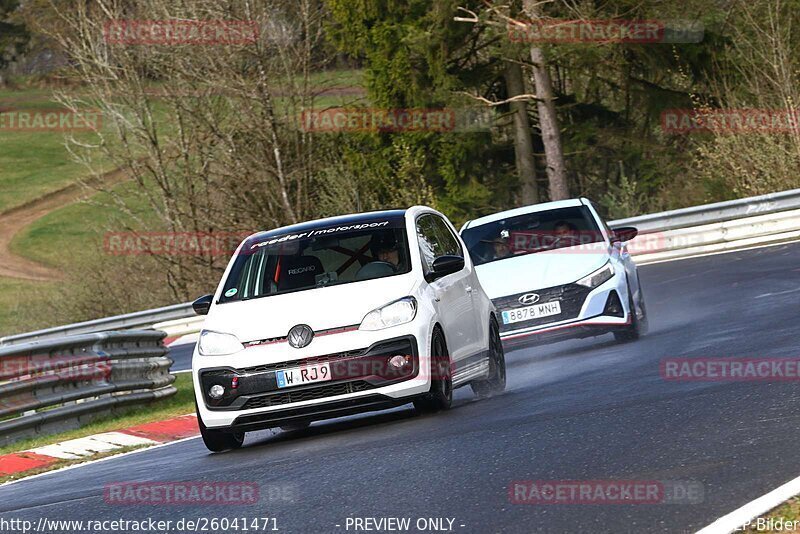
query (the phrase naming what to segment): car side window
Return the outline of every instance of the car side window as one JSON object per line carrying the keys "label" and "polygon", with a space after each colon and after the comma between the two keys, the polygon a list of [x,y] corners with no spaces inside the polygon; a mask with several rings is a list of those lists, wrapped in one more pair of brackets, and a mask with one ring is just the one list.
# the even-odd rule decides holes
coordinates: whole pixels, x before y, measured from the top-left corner
{"label": "car side window", "polygon": [[447,255],[454,255],[463,256],[463,252],[459,243],[448,226],[441,217],[431,214],[426,214],[418,218],[416,225],[420,250],[425,273],[431,272],[434,259],[440,256]]}

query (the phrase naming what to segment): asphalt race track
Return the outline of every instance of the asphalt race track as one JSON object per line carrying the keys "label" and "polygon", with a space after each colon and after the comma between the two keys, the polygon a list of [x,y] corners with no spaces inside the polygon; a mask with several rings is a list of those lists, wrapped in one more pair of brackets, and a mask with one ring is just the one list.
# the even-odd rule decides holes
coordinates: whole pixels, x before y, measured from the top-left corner
{"label": "asphalt race track", "polygon": [[195,344],[193,343],[186,343],[171,347],[169,356],[173,359],[173,364],[171,368],[172,371],[180,371],[191,370],[191,361]]}
{"label": "asphalt race track", "polygon": [[[474,401],[469,389],[458,390],[455,408],[444,414],[418,417],[411,407],[316,424],[304,431],[249,433],[242,451],[210,455],[198,438],[6,486],[0,488],[2,518],[47,519],[189,519],[220,517],[275,517],[281,533],[346,532],[346,518],[412,517],[412,528],[417,518],[451,518],[454,532],[693,532],[800,474],[796,429],[800,424],[800,384],[793,382],[674,382],[661,379],[658,362],[666,357],[785,357],[798,355],[800,281],[800,243],[641,267],[641,272],[650,318],[651,333],[636,343],[616,344],[611,335],[509,352],[509,390],[489,401]],[[703,484],[702,504],[520,505],[509,502],[508,485],[514,480],[601,480],[685,480]],[[124,481],[251,481],[260,485],[260,502],[254,506],[110,505],[103,500],[104,485]]]}

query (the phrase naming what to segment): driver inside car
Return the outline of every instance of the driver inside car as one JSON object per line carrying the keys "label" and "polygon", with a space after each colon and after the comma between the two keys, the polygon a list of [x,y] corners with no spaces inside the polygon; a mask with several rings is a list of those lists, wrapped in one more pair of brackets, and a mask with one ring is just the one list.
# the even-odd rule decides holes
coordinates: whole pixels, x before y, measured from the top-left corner
{"label": "driver inside car", "polygon": [[494,258],[498,259],[507,257],[511,255],[511,248],[509,242],[507,238],[498,238],[492,242],[494,250]]}
{"label": "driver inside car", "polygon": [[397,240],[393,231],[384,231],[386,232],[376,233],[371,240],[370,247],[372,254],[377,260],[389,264],[397,271],[400,263],[400,255]]}
{"label": "driver inside car", "polygon": [[492,244],[494,251],[494,258],[497,259],[504,258],[512,255],[512,251],[510,243],[510,234],[508,230],[502,230],[499,237],[493,240]]}
{"label": "driver inside car", "polygon": [[573,224],[567,221],[562,220],[557,222],[554,226],[554,232],[556,236],[563,236],[567,235],[572,236],[577,236],[578,232],[578,228]]}
{"label": "driver inside car", "polygon": [[393,230],[375,232],[371,238],[369,244],[370,251],[374,260],[362,266],[356,274],[356,279],[367,279],[382,276],[386,276],[401,271],[405,264],[402,259],[400,245],[397,240],[397,236]]}

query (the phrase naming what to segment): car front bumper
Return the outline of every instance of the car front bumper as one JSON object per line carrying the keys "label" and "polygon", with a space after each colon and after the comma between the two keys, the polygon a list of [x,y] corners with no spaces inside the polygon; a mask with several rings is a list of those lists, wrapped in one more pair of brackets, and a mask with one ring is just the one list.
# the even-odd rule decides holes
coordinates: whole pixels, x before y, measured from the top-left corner
{"label": "car front bumper", "polygon": [[[562,299],[562,313],[554,317],[547,317],[536,320],[501,325],[501,339],[506,348],[513,348],[521,345],[550,343],[572,338],[586,337],[599,335],[628,327],[632,317],[629,305],[628,287],[624,272],[617,272],[613,277],[594,289],[584,288],[572,284],[539,290],[531,290],[527,292],[546,295],[548,299]],[[493,300],[502,316],[502,310],[521,306],[515,303],[516,295]],[[543,299],[542,303],[548,302]]]}
{"label": "car front bumper", "polygon": [[[292,423],[337,417],[363,411],[382,409],[406,403],[430,390],[430,373],[419,371],[430,368],[428,342],[418,342],[429,338],[429,328],[425,325],[411,323],[374,332],[344,329],[341,333],[316,338],[305,349],[295,349],[284,343],[266,346],[254,346],[229,356],[200,356],[196,350],[193,360],[193,375],[198,412],[207,428],[224,429],[247,429],[268,428]],[[283,369],[298,368],[324,362],[330,363],[331,380],[284,388],[277,387],[276,371]],[[396,355],[405,356],[409,364],[399,371],[386,366],[388,359]],[[212,399],[207,393],[213,385],[222,385],[226,392],[221,399]],[[236,376],[236,388],[232,386]]]}

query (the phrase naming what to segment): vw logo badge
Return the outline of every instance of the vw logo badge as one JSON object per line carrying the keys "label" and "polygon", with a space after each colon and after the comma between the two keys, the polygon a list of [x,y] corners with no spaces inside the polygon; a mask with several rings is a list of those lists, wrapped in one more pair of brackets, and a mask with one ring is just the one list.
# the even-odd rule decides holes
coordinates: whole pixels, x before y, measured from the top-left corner
{"label": "vw logo badge", "polygon": [[539,295],[535,293],[529,293],[525,294],[518,298],[519,302],[524,305],[531,305],[537,303],[540,299]]}
{"label": "vw logo badge", "polygon": [[307,325],[301,324],[293,327],[288,334],[288,343],[295,348],[302,348],[310,344],[314,336],[313,330]]}

